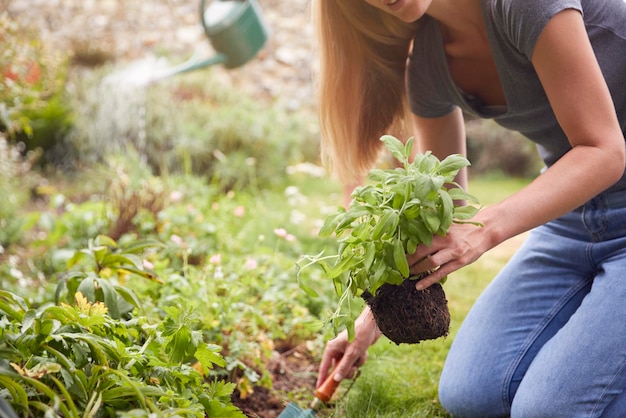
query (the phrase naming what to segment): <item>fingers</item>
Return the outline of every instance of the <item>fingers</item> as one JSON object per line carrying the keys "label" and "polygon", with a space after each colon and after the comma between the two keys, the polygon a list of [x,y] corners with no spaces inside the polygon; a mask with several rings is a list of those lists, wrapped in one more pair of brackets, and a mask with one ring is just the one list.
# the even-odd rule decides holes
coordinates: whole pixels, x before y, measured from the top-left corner
{"label": "fingers", "polygon": [[328,373],[334,363],[334,359],[329,356],[327,356],[325,352],[319,367],[317,380],[316,385],[318,387],[325,381],[328,376]]}
{"label": "fingers", "polygon": [[358,368],[364,364],[367,358],[367,352],[359,356],[355,356],[355,354],[349,352],[349,349],[336,367],[333,372],[335,381],[340,381],[346,378],[351,379],[356,372]]}
{"label": "fingers", "polygon": [[367,347],[363,347],[357,343],[348,343],[347,336],[340,334],[338,337],[328,342],[321,361],[319,369],[316,387],[320,387],[332,371],[334,381],[340,381],[346,378],[351,378],[355,373],[358,368],[364,364],[367,358]]}

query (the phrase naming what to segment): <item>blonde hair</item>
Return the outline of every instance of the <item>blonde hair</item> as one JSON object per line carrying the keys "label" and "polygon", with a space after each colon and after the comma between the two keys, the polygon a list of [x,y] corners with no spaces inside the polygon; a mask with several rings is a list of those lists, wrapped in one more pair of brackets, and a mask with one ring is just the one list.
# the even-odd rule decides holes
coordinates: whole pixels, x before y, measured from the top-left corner
{"label": "blonde hair", "polygon": [[415,33],[417,23],[408,24],[369,5],[363,0],[313,0],[313,18],[317,30],[320,66],[317,75],[320,113],[322,161],[340,180],[347,183],[356,181],[375,164],[381,149],[380,136],[387,133],[402,135],[408,108],[405,87],[405,69],[411,41]]}

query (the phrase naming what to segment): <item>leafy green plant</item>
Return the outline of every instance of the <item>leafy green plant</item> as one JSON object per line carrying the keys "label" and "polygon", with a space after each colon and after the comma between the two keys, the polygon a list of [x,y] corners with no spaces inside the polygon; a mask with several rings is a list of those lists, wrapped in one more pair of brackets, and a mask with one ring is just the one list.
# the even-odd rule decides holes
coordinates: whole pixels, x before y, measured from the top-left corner
{"label": "leafy green plant", "polygon": [[[47,305],[34,308],[17,295],[0,290],[0,353],[0,393],[9,400],[15,410],[24,417],[36,411],[43,416],[102,417],[115,417],[120,412],[142,411],[163,416],[210,416],[243,417],[242,413],[230,403],[230,395],[234,389],[234,384],[204,379],[212,367],[225,365],[218,346],[204,343],[198,331],[192,331],[194,317],[183,307],[169,307],[163,320],[151,323],[142,318],[125,321],[113,319],[102,302],[90,303],[79,291],[73,304]],[[188,362],[193,359],[197,360],[197,367]]]}
{"label": "leafy green plant", "polygon": [[163,246],[159,243],[154,241],[133,241],[130,245],[122,246],[109,237],[101,235],[89,242],[88,248],[77,251],[67,264],[69,269],[77,266],[81,268],[68,271],[58,285],[56,292],[56,299],[57,303],[63,300],[70,303],[77,291],[85,295],[90,302],[103,302],[106,306],[110,316],[116,319],[141,306],[135,294],[127,288],[120,284],[126,275],[136,275],[151,280],[160,281],[155,274],[144,267],[143,260],[140,256],[146,249]]}
{"label": "leafy green plant", "polygon": [[[454,181],[460,169],[469,165],[469,161],[460,155],[452,155],[441,161],[429,152],[416,155],[413,161],[409,161],[413,144],[413,137],[403,144],[397,138],[387,135],[381,138],[387,148],[402,166],[395,169],[372,169],[368,177],[373,183],[355,189],[349,209],[341,208],[335,213],[327,217],[318,235],[323,237],[336,236],[339,243],[337,254],[327,255],[305,256],[301,263],[300,269],[316,264],[321,266],[327,278],[332,280],[340,304],[330,319],[336,327],[344,324],[352,338],[354,320],[358,314],[350,300],[354,296],[362,297],[366,291],[375,296],[378,289],[385,284],[398,285],[410,276],[406,254],[413,254],[419,245],[430,245],[435,235],[445,235],[453,222],[464,222],[474,216],[478,209],[473,206],[455,205],[454,200],[477,202]],[[301,281],[302,288],[311,295],[318,294],[309,286]]]}

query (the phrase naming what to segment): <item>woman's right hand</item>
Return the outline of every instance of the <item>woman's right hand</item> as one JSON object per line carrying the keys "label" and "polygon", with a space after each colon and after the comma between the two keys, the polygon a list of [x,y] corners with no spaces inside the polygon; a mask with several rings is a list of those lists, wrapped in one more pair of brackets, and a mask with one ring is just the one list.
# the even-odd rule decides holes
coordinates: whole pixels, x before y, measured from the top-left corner
{"label": "woman's right hand", "polygon": [[343,331],[335,338],[328,341],[320,364],[318,377],[316,387],[319,387],[326,379],[332,370],[334,381],[340,381],[346,378],[351,378],[359,367],[363,365],[366,361],[368,348],[377,341],[381,334],[368,307],[367,306],[355,322],[355,336],[353,341],[349,343],[347,331]]}

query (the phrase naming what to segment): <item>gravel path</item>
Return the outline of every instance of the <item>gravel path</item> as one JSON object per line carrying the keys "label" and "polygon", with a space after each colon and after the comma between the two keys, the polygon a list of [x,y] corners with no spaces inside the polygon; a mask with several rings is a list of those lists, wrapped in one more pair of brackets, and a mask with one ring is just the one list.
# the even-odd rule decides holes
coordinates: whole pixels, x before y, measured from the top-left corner
{"label": "gravel path", "polygon": [[[27,27],[39,31],[47,46],[60,51],[88,53],[108,58],[119,66],[143,59],[167,54],[174,65],[192,56],[212,56],[212,50],[200,23],[199,0],[0,0],[0,12],[5,11]],[[308,14],[309,0],[259,0],[270,34],[269,40],[257,58],[239,69],[228,70],[216,65],[213,70],[223,72],[225,80],[254,96],[280,104],[291,110],[306,109],[315,105],[311,80],[313,33]]]}

